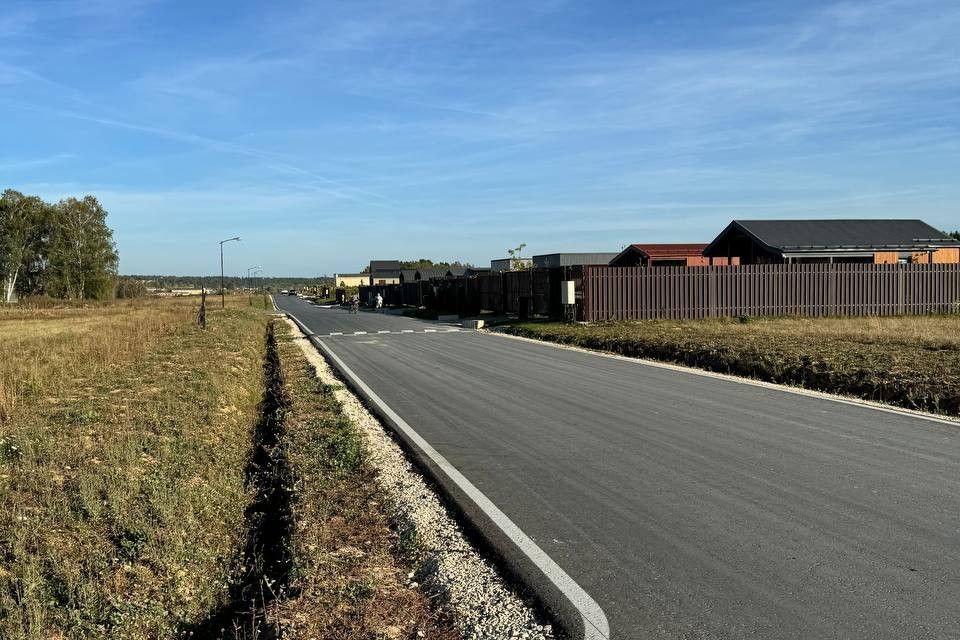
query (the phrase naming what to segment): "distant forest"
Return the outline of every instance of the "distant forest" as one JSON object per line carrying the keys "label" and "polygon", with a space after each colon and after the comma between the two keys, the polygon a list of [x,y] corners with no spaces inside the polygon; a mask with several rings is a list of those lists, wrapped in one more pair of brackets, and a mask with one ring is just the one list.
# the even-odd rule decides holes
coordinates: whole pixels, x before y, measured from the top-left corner
{"label": "distant forest", "polygon": [[[333,278],[328,276],[306,277],[255,277],[249,280],[245,277],[239,276],[224,276],[224,285],[226,289],[238,289],[250,286],[257,287],[262,286],[271,291],[309,286],[333,286]],[[146,287],[152,289],[196,289],[205,288],[209,290],[219,290],[220,284],[220,276],[176,276],[154,275],[128,275],[124,278],[143,282]]]}
{"label": "distant forest", "polygon": [[[468,262],[455,261],[451,262],[435,262],[430,259],[424,258],[414,260],[400,261],[401,269],[418,269],[439,268],[446,269],[458,267],[462,267],[469,268],[475,266]],[[366,264],[358,273],[369,273],[370,267]]]}

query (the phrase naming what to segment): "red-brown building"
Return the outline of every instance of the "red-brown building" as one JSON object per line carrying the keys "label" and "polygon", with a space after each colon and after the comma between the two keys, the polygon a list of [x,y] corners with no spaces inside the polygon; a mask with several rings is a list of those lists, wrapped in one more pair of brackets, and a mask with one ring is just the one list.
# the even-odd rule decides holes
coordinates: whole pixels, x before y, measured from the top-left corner
{"label": "red-brown building", "polygon": [[[697,244],[632,244],[610,261],[609,266],[619,267],[636,266],[693,266],[724,265],[728,264],[727,258],[714,258],[712,262],[707,258],[703,256],[703,251],[707,247],[707,243]],[[732,264],[738,264],[739,260],[735,257]]]}

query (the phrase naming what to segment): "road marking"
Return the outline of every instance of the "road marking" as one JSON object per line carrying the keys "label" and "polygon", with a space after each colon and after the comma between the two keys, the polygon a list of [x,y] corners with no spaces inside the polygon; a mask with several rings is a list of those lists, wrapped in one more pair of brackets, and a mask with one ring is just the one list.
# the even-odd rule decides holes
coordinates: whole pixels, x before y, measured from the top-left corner
{"label": "road marking", "polygon": [[[453,329],[438,330],[436,329],[427,329],[418,332],[414,330],[408,329],[396,331],[390,330],[380,330],[376,331],[375,335],[388,335],[411,334],[441,333],[462,332],[467,332],[467,330],[457,328]],[[312,335],[317,335],[325,337],[329,337],[357,335],[370,335],[370,332],[365,331],[345,332],[331,332],[323,334],[309,334]]]}
{"label": "road marking", "polygon": [[[595,600],[483,493],[396,413],[368,386],[321,340],[312,334],[308,328],[294,314],[287,314],[340,373],[382,413],[411,445],[417,448],[482,512],[539,571],[577,612],[584,632],[577,640],[610,640],[609,624],[605,614]],[[428,329],[424,333],[437,331]],[[543,600],[553,599],[541,596]]]}

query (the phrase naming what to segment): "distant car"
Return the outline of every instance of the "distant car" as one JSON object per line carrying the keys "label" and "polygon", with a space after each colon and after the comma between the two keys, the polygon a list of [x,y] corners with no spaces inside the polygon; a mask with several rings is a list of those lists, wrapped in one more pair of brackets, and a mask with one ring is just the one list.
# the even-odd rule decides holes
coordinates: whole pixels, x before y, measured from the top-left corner
{"label": "distant car", "polygon": [[292,289],[288,291],[289,296],[290,295],[297,295],[297,291],[293,289]]}
{"label": "distant car", "polygon": [[280,294],[288,294],[288,290],[281,290]]}

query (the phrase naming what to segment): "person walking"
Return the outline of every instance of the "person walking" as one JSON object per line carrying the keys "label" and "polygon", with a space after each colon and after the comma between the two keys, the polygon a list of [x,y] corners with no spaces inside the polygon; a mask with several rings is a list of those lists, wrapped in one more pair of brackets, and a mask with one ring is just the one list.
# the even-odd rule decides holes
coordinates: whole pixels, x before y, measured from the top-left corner
{"label": "person walking", "polygon": [[375,299],[375,307],[378,312],[382,312],[383,308],[383,298],[382,293],[378,292]]}

